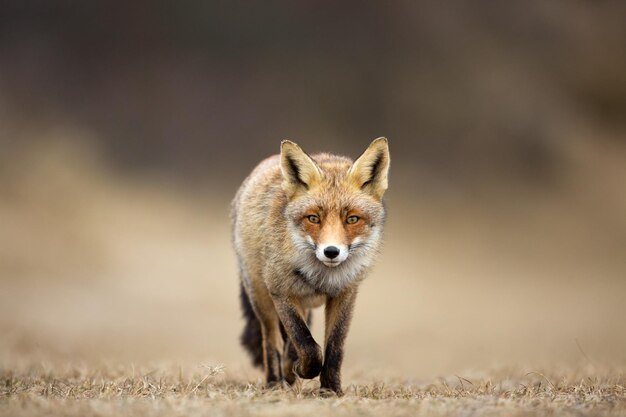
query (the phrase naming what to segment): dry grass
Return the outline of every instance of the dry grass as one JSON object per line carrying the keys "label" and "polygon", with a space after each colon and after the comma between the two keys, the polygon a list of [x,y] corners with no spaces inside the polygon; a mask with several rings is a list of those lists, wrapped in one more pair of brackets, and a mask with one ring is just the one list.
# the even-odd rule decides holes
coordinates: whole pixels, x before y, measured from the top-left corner
{"label": "dry grass", "polygon": [[526,374],[509,371],[474,379],[456,377],[425,384],[393,379],[365,380],[347,386],[346,395],[341,398],[318,392],[318,381],[308,381],[293,388],[288,387],[267,389],[259,382],[251,383],[221,367],[203,366],[195,372],[186,372],[181,369],[119,369],[113,368],[85,369],[79,368],[62,371],[45,370],[40,367],[23,372],[5,370],[0,373],[0,415],[23,416],[39,415],[64,416],[168,415],[301,416],[339,415],[346,416],[384,415],[389,416],[414,415],[475,415],[479,416],[502,415],[624,415],[626,411],[626,378],[622,375],[590,377],[584,373],[546,374],[534,372]]}

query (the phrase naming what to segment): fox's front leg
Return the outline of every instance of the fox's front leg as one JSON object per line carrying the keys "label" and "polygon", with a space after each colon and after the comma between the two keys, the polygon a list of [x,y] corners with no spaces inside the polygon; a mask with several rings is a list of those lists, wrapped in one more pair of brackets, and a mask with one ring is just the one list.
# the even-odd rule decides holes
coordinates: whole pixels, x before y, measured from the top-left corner
{"label": "fox's front leg", "polygon": [[325,353],[324,362],[320,378],[322,389],[328,389],[333,391],[339,396],[343,395],[341,387],[341,367],[343,359],[344,342],[349,328],[357,292],[356,288],[348,288],[335,297],[328,297],[325,310],[326,321],[325,328]]}
{"label": "fox's front leg", "polygon": [[281,335],[279,318],[274,306],[271,296],[264,283],[259,280],[252,280],[250,285],[253,296],[249,298],[256,316],[260,323],[262,339],[263,361],[263,365],[268,385],[273,385],[280,382],[282,378],[281,367],[281,355],[283,348],[283,339]]}
{"label": "fox's front leg", "polygon": [[304,317],[305,312],[301,305],[296,301],[288,297],[277,296],[273,296],[274,304],[289,339],[289,342],[295,350],[298,358],[295,364],[295,373],[302,378],[311,379],[319,375],[322,367],[323,362],[322,349],[315,341],[311,334]]}
{"label": "fox's front leg", "polygon": [[270,386],[280,382],[282,378],[281,367],[281,353],[283,348],[282,339],[280,335],[278,320],[261,325],[262,326],[263,348],[263,359],[266,376],[266,382]]}

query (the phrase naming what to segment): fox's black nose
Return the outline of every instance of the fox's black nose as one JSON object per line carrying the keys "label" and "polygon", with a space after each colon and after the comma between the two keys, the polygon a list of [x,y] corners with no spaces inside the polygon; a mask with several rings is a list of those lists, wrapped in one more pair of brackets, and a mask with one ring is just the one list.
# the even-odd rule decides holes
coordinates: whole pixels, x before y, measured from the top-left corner
{"label": "fox's black nose", "polygon": [[327,258],[332,259],[336,258],[340,253],[340,251],[337,247],[333,246],[329,246],[325,248],[323,253]]}

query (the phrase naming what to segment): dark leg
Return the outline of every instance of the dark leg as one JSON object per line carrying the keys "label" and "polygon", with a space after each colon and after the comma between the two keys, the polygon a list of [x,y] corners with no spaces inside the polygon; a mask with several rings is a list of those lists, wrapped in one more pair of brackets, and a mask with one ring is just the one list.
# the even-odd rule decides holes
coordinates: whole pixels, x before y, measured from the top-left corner
{"label": "dark leg", "polygon": [[263,333],[263,361],[266,374],[266,380],[269,386],[279,382],[282,378],[281,367],[281,355],[279,345],[276,341],[276,332],[271,329],[265,328],[262,329]]}
{"label": "dark leg", "polygon": [[281,358],[283,347],[283,340],[280,333],[280,322],[272,301],[271,297],[264,284],[261,281],[257,280],[251,283],[251,291],[253,296],[248,298],[260,324],[262,339],[262,357],[263,365],[268,385],[272,385],[278,382],[282,379]]}
{"label": "dark leg", "polygon": [[294,371],[294,365],[298,358],[297,353],[293,344],[290,340],[286,332],[283,324],[281,322],[281,332],[284,342],[284,347],[282,359],[283,359],[282,370],[285,381],[291,385],[295,384],[296,379],[296,375]]}
{"label": "dark leg", "polygon": [[325,312],[326,318],[325,343],[325,355],[323,367],[320,378],[322,389],[328,389],[333,391],[340,396],[344,394],[341,388],[341,367],[343,359],[344,342],[349,328],[356,295],[356,289],[347,289],[336,297],[327,299]]}
{"label": "dark leg", "polygon": [[304,319],[305,313],[304,309],[296,302],[287,298],[274,297],[274,303],[277,312],[288,336],[289,341],[296,353],[298,358],[295,364],[295,371],[298,376],[307,379],[312,379],[319,375],[322,365],[322,349],[314,340]]}

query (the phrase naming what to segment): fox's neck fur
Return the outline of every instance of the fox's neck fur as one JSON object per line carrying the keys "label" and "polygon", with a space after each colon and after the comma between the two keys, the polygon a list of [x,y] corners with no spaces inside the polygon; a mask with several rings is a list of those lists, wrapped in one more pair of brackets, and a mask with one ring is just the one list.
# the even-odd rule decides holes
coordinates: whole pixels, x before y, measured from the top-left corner
{"label": "fox's neck fur", "polygon": [[371,237],[366,241],[355,240],[349,248],[350,254],[344,262],[335,267],[327,267],[315,257],[315,245],[312,241],[297,237],[296,231],[292,230],[293,243],[297,254],[294,260],[294,270],[303,280],[317,291],[331,296],[335,296],[348,286],[361,280],[372,265],[379,250],[381,238],[381,230],[377,228],[373,232]]}

